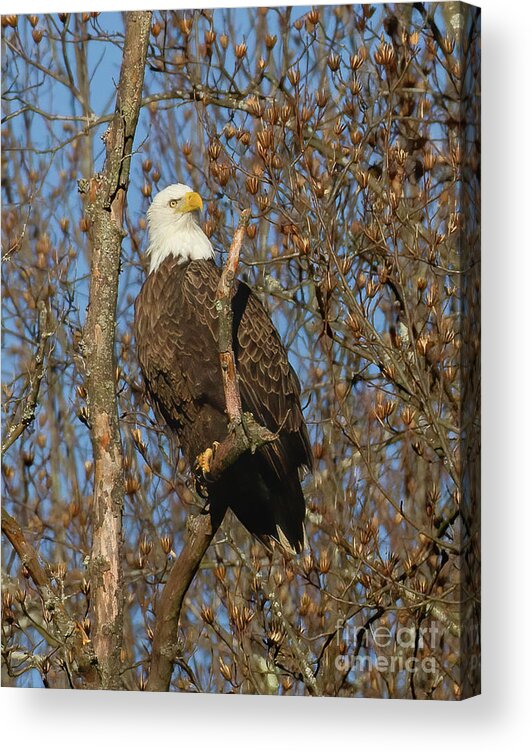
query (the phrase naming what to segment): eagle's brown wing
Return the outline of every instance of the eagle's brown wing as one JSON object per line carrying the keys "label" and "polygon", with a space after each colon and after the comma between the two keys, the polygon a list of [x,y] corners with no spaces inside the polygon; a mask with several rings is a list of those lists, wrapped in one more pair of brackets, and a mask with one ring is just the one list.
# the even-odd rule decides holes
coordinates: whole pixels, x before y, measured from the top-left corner
{"label": "eagle's brown wing", "polygon": [[[147,278],[135,303],[135,333],[139,360],[150,400],[157,413],[178,436],[181,447],[190,462],[206,448],[205,441],[221,441],[226,434],[227,422],[224,417],[225,403],[220,374],[219,358],[213,331],[213,319],[215,315],[212,299],[212,274],[206,274],[201,262],[198,269],[192,269],[190,264],[179,264],[176,259],[168,258]],[[218,419],[218,426],[210,424]]]}
{"label": "eagle's brown wing", "polygon": [[[279,478],[283,478],[291,466],[312,467],[312,455],[309,440],[300,405],[300,386],[299,381],[288,360],[287,353],[268,314],[256,296],[250,291],[237,331],[238,346],[235,350],[241,397],[244,410],[252,412],[257,421],[263,424],[271,431],[280,433],[280,441],[263,447]],[[241,288],[246,286],[242,282],[236,296],[237,301]]]}
{"label": "eagle's brown wing", "polygon": [[[282,478],[291,467],[312,466],[312,454],[300,404],[300,385],[297,377],[289,363],[287,353],[268,314],[258,298],[245,283],[237,280],[233,303],[233,346],[243,409],[252,413],[257,421],[274,433],[278,432],[289,441],[280,441],[264,448],[278,477]],[[217,352],[218,324],[215,299],[221,271],[212,262],[190,262],[184,281],[183,294],[188,305],[195,310],[202,324],[209,327]]]}

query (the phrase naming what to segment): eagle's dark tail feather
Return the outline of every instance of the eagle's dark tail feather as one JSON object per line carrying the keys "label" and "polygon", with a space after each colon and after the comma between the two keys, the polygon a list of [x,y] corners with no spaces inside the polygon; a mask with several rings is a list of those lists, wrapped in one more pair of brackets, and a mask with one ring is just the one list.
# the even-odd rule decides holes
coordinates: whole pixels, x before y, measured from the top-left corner
{"label": "eagle's dark tail feather", "polygon": [[222,515],[228,506],[244,526],[270,549],[272,540],[276,541],[282,549],[288,553],[299,553],[307,544],[304,527],[305,501],[297,470],[292,472],[281,484],[257,453],[256,455],[245,454],[225,473],[223,477],[210,491],[210,495],[213,513]]}
{"label": "eagle's dark tail feather", "polygon": [[276,526],[276,530],[272,537],[279,542],[282,548],[299,554],[307,544],[304,525],[305,509],[305,501],[297,471],[293,476],[288,478],[285,485],[272,490],[271,497],[271,503],[273,507]]}

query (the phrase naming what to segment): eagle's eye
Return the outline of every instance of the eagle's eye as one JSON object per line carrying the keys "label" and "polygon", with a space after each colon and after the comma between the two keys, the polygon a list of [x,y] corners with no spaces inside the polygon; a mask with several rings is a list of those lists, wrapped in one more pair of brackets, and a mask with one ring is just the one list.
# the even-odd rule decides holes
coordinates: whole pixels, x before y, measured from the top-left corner
{"label": "eagle's eye", "polygon": [[173,199],[169,201],[169,206],[170,208],[174,208],[177,207],[178,203],[178,201],[177,199]]}

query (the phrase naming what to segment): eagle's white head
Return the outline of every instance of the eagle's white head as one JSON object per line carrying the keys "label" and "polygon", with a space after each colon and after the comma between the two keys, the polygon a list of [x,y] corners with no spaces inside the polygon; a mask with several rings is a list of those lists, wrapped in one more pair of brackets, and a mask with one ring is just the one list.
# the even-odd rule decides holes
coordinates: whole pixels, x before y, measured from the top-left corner
{"label": "eagle's white head", "polygon": [[195,212],[203,208],[202,198],[188,186],[181,184],[175,184],[169,186],[157,194],[148,210],[147,214],[149,237],[150,273],[158,268],[161,263],[167,256],[171,255],[183,261],[214,258],[214,251],[211,243],[197,222]]}

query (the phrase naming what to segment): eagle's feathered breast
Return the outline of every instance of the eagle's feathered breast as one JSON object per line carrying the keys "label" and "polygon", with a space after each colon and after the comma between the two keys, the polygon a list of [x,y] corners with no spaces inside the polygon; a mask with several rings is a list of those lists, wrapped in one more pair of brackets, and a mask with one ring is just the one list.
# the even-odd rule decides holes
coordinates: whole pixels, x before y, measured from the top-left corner
{"label": "eagle's feathered breast", "polygon": [[[276,441],[261,448],[253,455],[245,453],[208,492],[211,502],[221,515],[228,505],[250,531],[263,539],[285,537],[294,548],[301,548],[303,541],[304,500],[299,479],[299,468],[312,465],[310,445],[300,406],[300,386],[278,334],[263,306],[247,285],[237,281],[233,301],[233,345],[243,409],[252,413],[257,421],[280,436]],[[147,278],[135,304],[135,328],[139,360],[152,404],[178,437],[182,450],[190,463],[215,441],[221,442],[227,436],[228,424],[218,350],[218,324],[215,300],[221,272],[211,260],[182,261],[169,256]]]}

